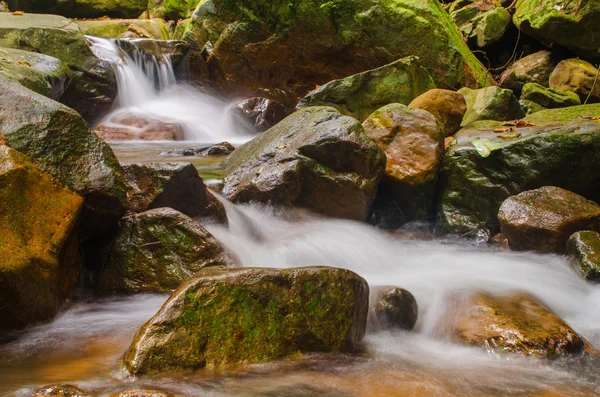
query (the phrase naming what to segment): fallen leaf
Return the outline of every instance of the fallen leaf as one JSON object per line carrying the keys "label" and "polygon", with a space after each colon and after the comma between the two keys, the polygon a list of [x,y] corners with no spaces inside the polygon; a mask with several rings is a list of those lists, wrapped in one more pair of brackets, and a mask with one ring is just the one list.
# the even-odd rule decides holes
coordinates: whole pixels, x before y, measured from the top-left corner
{"label": "fallen leaf", "polygon": [[578,116],[581,118],[587,120],[600,121],[600,116],[581,115]]}
{"label": "fallen leaf", "polygon": [[284,145],[279,145],[281,146],[277,146],[277,149],[284,149],[287,147]]}
{"label": "fallen leaf", "polygon": [[32,66],[29,62],[25,61],[19,61],[18,63],[21,65],[27,66],[31,67]]}
{"label": "fallen leaf", "polygon": [[515,134],[504,135],[500,135],[499,138],[506,140],[513,139],[517,138],[521,136],[521,133],[513,133]]}
{"label": "fallen leaf", "polygon": [[531,126],[535,126],[535,124],[527,122],[528,121],[522,120],[517,120],[516,123],[516,127],[519,128],[527,127]]}
{"label": "fallen leaf", "polygon": [[20,16],[24,15],[24,12],[22,11],[15,11],[11,13],[13,14],[11,15]]}
{"label": "fallen leaf", "polygon": [[256,173],[257,176],[261,174],[263,170],[264,167],[261,167]]}
{"label": "fallen leaf", "polygon": [[499,149],[503,146],[500,143],[491,141],[487,139],[476,139],[472,141],[473,146],[475,147],[478,153],[481,157],[486,158],[490,155],[492,151]]}
{"label": "fallen leaf", "polygon": [[511,131],[513,131],[513,129],[511,128],[497,128],[493,131],[496,133],[503,133]]}

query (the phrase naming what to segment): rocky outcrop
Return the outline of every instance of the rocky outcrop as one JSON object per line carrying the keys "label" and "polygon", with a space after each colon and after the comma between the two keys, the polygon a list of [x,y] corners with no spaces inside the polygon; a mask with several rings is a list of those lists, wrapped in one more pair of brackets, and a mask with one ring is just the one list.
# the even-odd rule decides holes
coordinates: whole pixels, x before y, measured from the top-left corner
{"label": "rocky outcrop", "polygon": [[378,194],[378,201],[385,201],[380,196],[388,196],[396,203],[404,221],[408,221],[425,218],[432,209],[438,173],[443,151],[444,130],[442,126],[433,115],[423,110],[415,109],[399,104],[392,104],[383,107],[372,114],[363,124],[366,135],[377,143],[386,156],[386,162],[385,175],[381,183]]}
{"label": "rocky outcrop", "polygon": [[331,106],[337,109],[343,114],[351,116],[363,122],[373,112],[383,106],[393,103],[408,105],[411,101],[420,95],[436,87],[434,82],[427,70],[421,66],[416,57],[407,57],[373,70],[364,72],[348,77],[330,82],[307,94],[298,104],[297,110],[308,106]]}
{"label": "rocky outcrop", "polygon": [[572,192],[553,186],[545,186],[538,189],[523,192],[515,196],[510,197],[503,202],[499,210],[498,217],[502,231],[508,240],[510,248],[514,250],[535,250],[543,252],[564,252],[567,240],[574,232],[582,230],[591,230],[600,231],[600,205],[588,200]]}
{"label": "rocky outcrop", "polygon": [[272,128],[240,147],[223,162],[225,181],[223,193],[226,198],[239,203],[253,202],[281,206],[300,206],[328,216],[364,220],[367,216],[385,167],[385,156],[376,144],[368,138],[359,122],[350,117],[341,115],[337,110],[329,107],[310,107],[294,113]]}
{"label": "rocky outcrop", "polygon": [[579,95],[581,102],[585,102],[589,103],[600,102],[600,70],[588,62],[580,59],[567,59],[559,63],[553,71],[550,77],[549,83],[551,88],[564,91],[571,91]]}
{"label": "rocky outcrop", "polygon": [[549,86],[550,75],[556,66],[558,62],[554,54],[550,51],[544,50],[524,57],[516,61],[503,72],[500,78],[500,85],[504,88],[509,89],[519,95],[524,84],[529,83],[536,83],[545,87]]}
{"label": "rocky outcrop", "polygon": [[463,88],[459,91],[465,98],[467,109],[461,125],[466,126],[476,121],[489,120],[504,121],[518,119],[526,116],[520,105],[518,100],[512,91],[493,86],[477,90],[472,90],[468,88]]}
{"label": "rocky outcrop", "polygon": [[73,81],[68,86],[60,101],[79,112],[88,121],[94,121],[110,108],[117,94],[115,75],[111,66],[107,63],[96,58],[90,49],[83,34],[75,23],[68,19],[55,15],[24,14],[19,16],[6,13],[0,13],[0,46],[14,48],[44,54],[59,59],[72,70]]}
{"label": "rocky outcrop", "polygon": [[372,328],[377,329],[392,329],[396,328],[411,331],[414,327],[418,318],[418,306],[415,298],[410,292],[404,289],[396,287],[380,287],[373,291],[370,298],[371,304],[369,323]]}
{"label": "rocky outcrop", "polygon": [[281,90],[299,98],[319,85],[364,71],[377,68],[407,56],[417,55],[440,89],[464,86],[475,88],[494,84],[487,72],[470,51],[450,17],[438,0],[385,0],[374,3],[370,0],[357,0],[322,2],[303,0],[291,2],[278,0],[267,4],[257,0],[242,0],[233,3],[227,0],[201,1],[195,11],[194,16],[186,27],[185,38],[206,51],[202,61],[191,65],[193,70],[208,65],[208,76],[223,76],[222,93],[240,96],[260,96],[278,99],[268,95],[266,91]]}
{"label": "rocky outcrop", "polygon": [[[151,36],[145,38],[151,38],[159,40],[169,40],[170,36],[168,28],[165,21],[161,19],[105,19],[101,20],[81,20],[76,22],[82,32],[86,35],[108,38],[118,38],[127,32],[140,28]],[[134,27],[132,30],[132,24]]]}
{"label": "rocky outcrop", "polygon": [[573,258],[572,263],[575,269],[587,280],[594,283],[600,283],[600,233],[593,231],[585,230],[587,231],[579,231],[570,236],[567,242],[567,251]]}
{"label": "rocky outcrop", "polygon": [[61,104],[27,89],[18,84],[0,77],[0,112],[3,116],[0,120],[0,135],[9,146],[29,156],[35,164],[73,191],[84,197],[85,204],[82,216],[82,236],[87,237],[100,234],[114,226],[125,212],[127,205],[122,169],[110,148],[93,133],[87,123],[73,110]]}
{"label": "rocky outcrop", "polygon": [[136,18],[145,11],[148,5],[148,0],[129,0],[125,1],[117,0],[32,0],[29,7],[25,7],[23,11],[28,11],[38,13],[57,14],[69,17],[82,18],[96,18],[106,16],[118,18]]}
{"label": "rocky outcrop", "polygon": [[255,97],[244,100],[236,105],[235,110],[239,117],[241,118],[254,128],[258,132],[263,132],[280,122],[287,114],[285,107],[280,103],[274,100],[259,97]]}
{"label": "rocky outcrop", "polygon": [[226,269],[213,268],[204,270],[176,290],[158,313],[139,330],[125,357],[125,365],[130,374],[152,374],[195,369],[210,366],[232,365],[270,360],[292,356],[304,352],[333,352],[354,350],[365,333],[368,305],[368,286],[365,280],[349,270],[324,267],[308,267],[289,269],[250,268]]}
{"label": "rocky outcrop", "polygon": [[178,211],[168,208],[158,208],[124,218],[121,222],[115,239],[111,246],[104,268],[100,272],[95,290],[100,294],[128,294],[146,292],[170,292],[203,268],[209,266],[226,266],[234,263],[214,237],[197,222]]}
{"label": "rocky outcrop", "polygon": [[0,265],[0,318],[0,332],[22,328],[33,323],[51,319],[73,292],[81,267],[79,259],[76,228],[83,205],[82,198],[66,189],[32,163],[28,157],[6,146],[0,146],[0,255],[3,259]]}
{"label": "rocky outcrop", "polygon": [[459,129],[466,110],[466,102],[463,95],[454,91],[439,89],[432,89],[414,99],[408,106],[414,109],[422,109],[432,114],[437,120],[441,122],[444,127],[444,133],[446,137],[454,135]]}

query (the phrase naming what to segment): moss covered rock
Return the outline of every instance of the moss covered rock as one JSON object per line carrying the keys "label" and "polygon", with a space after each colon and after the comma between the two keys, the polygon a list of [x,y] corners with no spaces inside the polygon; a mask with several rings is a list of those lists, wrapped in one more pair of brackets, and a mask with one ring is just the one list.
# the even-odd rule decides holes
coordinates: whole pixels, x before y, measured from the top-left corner
{"label": "moss covered rock", "polygon": [[83,33],[86,35],[108,38],[118,38],[130,29],[131,25],[136,25],[148,32],[152,38],[160,40],[167,40],[171,37],[165,21],[160,19],[106,19],[102,20],[87,20],[75,21]]}
{"label": "moss covered rock", "polygon": [[588,62],[580,59],[567,59],[558,64],[551,74],[549,82],[552,89],[567,91],[571,91],[579,95],[581,102],[585,102],[589,103],[600,102],[600,70]]}
{"label": "moss covered rock", "polygon": [[[504,7],[496,7],[490,2],[475,2],[451,13],[452,18],[469,44],[471,48],[482,48],[495,43],[501,40],[512,21],[511,14]],[[491,3],[491,6],[486,6]]]}
{"label": "moss covered rock", "polygon": [[258,362],[292,356],[305,352],[327,352],[352,351],[365,333],[368,306],[368,286],[365,280],[349,270],[324,267],[308,267],[289,269],[247,268],[231,269],[208,268],[176,290],[158,313],[139,330],[125,358],[125,366],[131,374],[150,374],[253,362]]}
{"label": "moss covered rock", "polygon": [[59,100],[71,81],[72,75],[71,71],[66,65],[56,58],[45,55],[32,52],[0,47],[0,75],[17,82],[26,87],[40,94],[55,100]]}
{"label": "moss covered rock", "polygon": [[116,224],[126,210],[127,202],[122,170],[116,158],[109,147],[96,136],[82,117],[73,110],[7,79],[0,77],[0,125],[0,135],[9,146],[26,154],[43,170],[51,175],[70,189],[84,197],[85,205],[82,217],[82,232],[84,236],[100,234]]}
{"label": "moss covered rock", "polygon": [[96,119],[109,110],[117,94],[116,81],[113,69],[109,64],[96,58],[90,49],[83,34],[75,23],[68,19],[55,15],[26,14],[18,16],[3,12],[0,16],[0,46],[14,48],[44,54],[59,59],[72,70],[73,82],[69,85],[61,98],[62,102],[79,112],[86,120],[91,121]]}
{"label": "moss covered rock", "polygon": [[[474,88],[494,84],[486,70],[470,51],[449,16],[438,0],[336,0],[325,2],[306,0],[291,1],[285,0],[201,0],[198,5],[184,36],[206,51],[205,58],[213,75],[223,75],[225,83],[224,92],[247,96],[267,96],[265,90],[279,89],[301,98],[317,85],[385,65],[407,56],[418,56],[424,67],[429,70],[438,87],[447,88],[466,86]],[[198,63],[191,68],[203,66]]]}
{"label": "moss covered rock", "polygon": [[548,109],[533,113],[527,116],[524,120],[530,123],[541,125],[545,125],[569,122],[570,121],[585,119],[590,119],[600,117],[600,104],[593,104],[589,105],[572,106],[567,108]]}
{"label": "moss covered rock", "polygon": [[523,86],[521,97],[521,101],[530,101],[535,103],[544,108],[560,108],[581,105],[580,97],[576,93],[569,91],[562,91],[544,87],[535,83],[528,83]]}
{"label": "moss covered rock", "polygon": [[66,299],[70,297],[74,289],[81,267],[79,259],[76,228],[83,204],[82,198],[66,189],[49,175],[43,172],[26,156],[6,146],[0,146],[0,230],[0,312],[0,331],[19,329],[36,322],[49,320],[55,315]]}
{"label": "moss covered rock", "polygon": [[[600,122],[583,120],[579,119],[571,122],[519,128],[500,127],[506,131],[501,133],[494,132],[497,127],[465,129],[455,135],[456,143],[446,151],[440,176],[439,191],[439,207],[442,229],[447,232],[468,233],[484,228],[495,232],[499,230],[497,216],[501,203],[511,195],[548,185],[559,186],[594,200],[600,200],[600,177],[596,170],[600,160]],[[480,145],[491,147],[490,153],[479,152],[473,142],[478,140]]]}
{"label": "moss covered rock", "polygon": [[104,16],[108,16],[118,18],[136,18],[146,10],[148,5],[148,0],[29,0],[23,2],[26,6],[22,7],[24,11],[28,11],[38,13],[57,14],[69,17],[84,18],[96,18]]}
{"label": "moss covered rock", "polygon": [[385,175],[381,183],[378,193],[378,202],[387,201],[383,196],[387,196],[394,201],[402,217],[407,221],[426,218],[432,209],[439,168],[444,148],[444,135],[443,126],[431,113],[418,109],[413,109],[400,104],[390,104],[375,111],[363,124],[367,136],[375,141],[386,155],[386,164]]}
{"label": "moss covered rock", "polygon": [[493,86],[476,90],[472,90],[468,88],[462,88],[459,92],[464,96],[467,107],[461,126],[467,126],[475,121],[488,120],[504,121],[522,118],[525,114],[520,105],[518,100],[514,95],[512,91]]}
{"label": "moss covered rock", "polygon": [[579,231],[570,236],[567,242],[567,252],[573,256],[572,264],[586,280],[595,283],[600,283],[600,233],[593,231],[585,230],[587,231]]}
{"label": "moss covered rock", "polygon": [[376,144],[365,135],[363,128],[357,120],[339,113],[336,109],[329,107],[310,107],[294,113],[270,129],[234,151],[223,163],[225,180],[223,195],[234,202],[254,202],[274,205],[303,207],[329,216],[361,220],[366,218],[385,168],[385,156]]}
{"label": "moss covered rock", "polygon": [[439,89],[432,89],[414,99],[409,105],[410,108],[424,110],[435,116],[437,120],[441,122],[444,127],[444,132],[446,137],[451,136],[458,131],[466,110],[466,102],[463,95],[454,91]]}
{"label": "moss covered rock", "polygon": [[503,234],[508,240],[510,248],[514,250],[535,250],[543,252],[564,252],[567,240],[574,232],[581,230],[591,230],[600,231],[600,205],[595,203],[567,190],[552,186],[545,186],[538,189],[526,191],[510,197],[503,202],[499,210],[498,217]]}
{"label": "moss covered rock", "polygon": [[558,61],[551,51],[544,50],[524,57],[516,61],[503,72],[500,78],[500,85],[504,88],[509,89],[519,95],[524,84],[529,83],[536,83],[545,87],[549,86],[550,75],[556,66]]}
{"label": "moss covered rock", "polygon": [[568,48],[585,59],[596,60],[600,59],[600,25],[598,21],[600,17],[600,3],[596,1],[580,0],[567,1],[559,0],[519,0],[516,4],[516,11],[513,18],[515,25],[523,31],[547,44],[555,43]]}
{"label": "moss covered rock", "polygon": [[407,57],[379,68],[341,79],[332,81],[307,94],[298,104],[297,109],[309,106],[333,106],[343,114],[352,116],[359,120],[363,121],[373,112],[383,106],[393,103],[407,105],[418,96],[436,87],[434,82],[427,70],[421,66],[416,57]]}
{"label": "moss covered rock", "polygon": [[187,18],[191,17],[194,11],[200,0],[164,0],[164,11],[166,16],[171,19],[178,20]]}
{"label": "moss covered rock", "polygon": [[121,221],[118,232],[109,252],[106,264],[99,274],[96,291],[101,294],[127,294],[145,292],[169,292],[176,288],[198,271],[207,266],[227,266],[233,263],[219,243],[197,222],[185,215],[170,208],[158,208],[138,214],[129,216]]}
{"label": "moss covered rock", "polygon": [[506,296],[493,296],[481,293],[473,296],[461,304],[456,311],[451,313],[453,324],[450,328],[450,335],[453,340],[469,345],[482,347],[495,354],[515,353],[540,358],[556,359],[571,355],[583,355],[586,349],[586,341],[565,322],[551,311],[526,294],[513,294]]}

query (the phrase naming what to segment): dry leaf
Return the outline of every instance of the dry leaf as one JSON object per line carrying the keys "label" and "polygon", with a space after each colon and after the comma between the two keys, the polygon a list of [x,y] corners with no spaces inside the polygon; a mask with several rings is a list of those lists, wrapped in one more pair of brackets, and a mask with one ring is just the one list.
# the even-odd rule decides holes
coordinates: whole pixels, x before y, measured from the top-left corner
{"label": "dry leaf", "polygon": [[511,128],[497,128],[493,131],[496,133],[503,133],[513,131],[513,129]]}
{"label": "dry leaf", "polygon": [[450,137],[446,137],[444,140],[444,145],[445,149],[448,149],[452,144],[452,143],[456,141],[456,138],[455,138],[451,136]]}
{"label": "dry leaf", "polygon": [[24,12],[22,11],[15,11],[11,13],[13,14],[11,15],[20,16],[24,15]]}
{"label": "dry leaf", "polygon": [[581,115],[578,116],[581,118],[587,120],[600,121],[600,116]]}
{"label": "dry leaf", "polygon": [[503,135],[502,135],[498,137],[504,140],[514,139],[519,137],[522,135],[519,133],[513,133],[515,134]]}

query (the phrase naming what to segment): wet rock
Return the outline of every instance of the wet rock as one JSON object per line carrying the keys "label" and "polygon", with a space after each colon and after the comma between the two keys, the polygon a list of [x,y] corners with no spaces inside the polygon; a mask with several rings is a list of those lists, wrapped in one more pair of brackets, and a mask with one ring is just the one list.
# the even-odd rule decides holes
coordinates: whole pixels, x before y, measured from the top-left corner
{"label": "wet rock", "polygon": [[349,270],[324,267],[307,267],[290,269],[248,268],[227,269],[213,268],[205,269],[175,291],[159,312],[139,330],[125,358],[125,366],[131,374],[153,374],[184,370],[192,370],[208,366],[231,365],[284,358],[306,352],[347,352],[353,350],[365,334],[369,288],[365,280]]}
{"label": "wet rock", "polygon": [[377,329],[384,329],[397,328],[411,331],[417,322],[418,316],[418,306],[415,298],[410,292],[404,289],[396,287],[382,287],[375,290],[372,297],[373,305],[371,316],[371,321]]}
{"label": "wet rock", "polygon": [[359,122],[329,107],[310,107],[294,113],[272,128],[240,147],[223,161],[225,181],[223,193],[226,198],[239,203],[255,202],[274,205],[303,207],[328,216],[361,220],[366,218],[385,168],[385,156],[377,145],[366,136]]}
{"label": "wet rock", "polygon": [[208,218],[221,223],[226,223],[227,217],[223,206],[207,189],[197,170],[191,163],[151,163],[149,164],[132,164],[123,166],[130,212],[138,213],[157,208],[170,207],[191,217],[199,217]]}
{"label": "wet rock", "polygon": [[[182,64],[190,49],[189,43],[177,40],[147,39],[128,40],[117,40],[118,47],[134,58],[141,57],[162,59],[166,58],[171,62],[173,67],[176,68]],[[151,58],[149,62],[153,62]]]}
{"label": "wet rock", "polygon": [[573,106],[566,108],[549,109],[536,112],[529,115],[523,120],[538,125],[558,125],[556,124],[585,119],[592,119],[600,116],[600,104],[592,104],[590,105]]}
{"label": "wet rock", "polygon": [[79,259],[76,228],[83,205],[83,199],[62,186],[49,175],[43,172],[26,156],[6,146],[0,146],[0,251],[3,259],[0,268],[0,331],[19,329],[33,323],[51,319],[73,292],[81,267]]}
{"label": "wet rock", "polygon": [[544,108],[558,108],[581,105],[580,97],[576,93],[568,91],[563,91],[547,88],[535,83],[528,83],[523,86],[521,97],[521,101],[530,101],[535,103]]}
{"label": "wet rock", "polygon": [[600,59],[600,54],[597,50],[600,46],[600,26],[597,22],[600,17],[600,3],[594,1],[580,2],[567,2],[560,0],[521,0],[516,3],[516,11],[513,18],[514,24],[521,30],[548,45],[557,44],[569,49],[585,59],[596,60]]}
{"label": "wet rock", "polygon": [[197,272],[207,266],[226,266],[234,263],[214,237],[197,222],[183,214],[170,208],[157,208],[138,214],[128,216],[122,220],[111,248],[105,265],[98,276],[96,292],[103,295],[114,294],[128,294],[144,292],[156,292],[163,293],[171,291],[193,276]]}
{"label": "wet rock", "polygon": [[372,114],[363,124],[366,135],[377,143],[386,156],[386,162],[385,175],[381,183],[378,195],[390,195],[397,203],[405,222],[425,218],[432,208],[435,193],[435,189],[440,163],[443,153],[443,145],[444,133],[442,126],[431,113],[399,104],[393,104],[382,107]]}
{"label": "wet rock", "polygon": [[153,141],[157,140],[178,141],[185,139],[185,132],[182,126],[177,123],[167,122],[141,115],[132,113],[119,113],[104,121],[94,129],[95,133],[104,140],[148,140]]}
{"label": "wet rock", "polygon": [[505,235],[501,233],[497,233],[491,238],[490,243],[497,246],[507,249],[509,249],[509,245],[508,240]]}
{"label": "wet rock", "polygon": [[83,118],[73,110],[61,104],[27,89],[13,82],[0,77],[0,113],[4,115],[0,120],[0,134],[9,146],[29,156],[35,164],[73,191],[84,197],[85,203],[82,218],[82,237],[88,237],[100,234],[113,227],[125,212],[127,205],[122,169],[110,148],[95,135]]}
{"label": "wet rock", "polygon": [[461,125],[466,126],[474,122],[484,120],[490,120],[503,121],[519,119],[526,116],[520,105],[518,100],[514,95],[512,91],[493,86],[477,90],[472,90],[468,88],[463,88],[459,91],[465,98],[467,109]]}
{"label": "wet rock", "polygon": [[481,293],[471,297],[461,304],[455,313],[450,313],[453,317],[451,331],[451,336],[454,340],[473,346],[480,346],[495,354],[516,353],[539,358],[555,359],[566,356],[583,354],[586,347],[586,341],[558,316],[526,294],[515,294],[497,297]]}
{"label": "wet rock", "polygon": [[204,50],[203,63],[193,63],[190,68],[203,70],[203,64],[208,66],[208,76],[223,76],[222,92],[239,96],[261,95],[264,89],[280,89],[299,99],[318,85],[388,64],[404,57],[417,55],[440,88],[487,86],[494,83],[489,75],[468,48],[450,17],[437,0],[414,1],[410,0],[385,0],[374,3],[370,0],[347,0],[342,3],[303,0],[271,3],[267,6],[254,0],[243,0],[232,3],[228,0],[201,1],[186,29],[185,38]]}
{"label": "wet rock", "polygon": [[506,32],[512,21],[511,14],[504,8],[495,6],[493,2],[487,1],[478,1],[452,12],[451,16],[471,48],[484,48],[501,40]]}
{"label": "wet rock", "polygon": [[75,23],[68,19],[55,15],[25,14],[20,16],[16,16],[9,13],[0,13],[0,46],[36,52],[56,58],[60,60],[71,69],[73,80],[68,86],[61,98],[61,102],[74,109],[84,117],[88,122],[92,122],[109,110],[117,94],[115,74],[110,64],[97,58],[90,49],[83,34]]}
{"label": "wet rock", "polygon": [[538,189],[523,192],[515,196],[511,196],[502,203],[498,215],[503,234],[507,237],[510,248],[514,250],[535,250],[543,252],[564,252],[567,240],[574,232],[582,230],[593,230],[600,231],[600,205],[595,203],[567,190],[552,186],[545,186]]}
{"label": "wet rock", "polygon": [[46,55],[14,49],[0,47],[0,75],[16,82],[38,93],[47,97],[59,101],[72,79],[72,74],[70,69],[58,59]]}
{"label": "wet rock", "polygon": [[[555,122],[550,124],[518,128],[502,127],[500,122],[493,127],[465,129],[455,134],[456,144],[449,146],[445,153],[440,174],[438,206],[442,231],[470,235],[483,227],[494,233],[499,232],[497,217],[500,206],[504,200],[523,191],[550,185],[558,186],[597,201],[600,200],[600,175],[595,171],[600,163],[600,123],[581,119],[576,115],[577,120],[565,123]],[[487,154],[483,149],[479,152],[473,143],[476,139],[481,144],[493,145]],[[546,114],[545,119],[549,119],[553,113],[559,113],[573,108],[539,111]],[[496,128],[507,129],[502,133],[495,132]]]}
{"label": "wet rock", "polygon": [[56,385],[46,386],[35,392],[34,397],[93,397],[91,394],[75,386],[66,384],[62,384],[60,385]]}
{"label": "wet rock", "polygon": [[133,390],[123,391],[112,395],[109,397],[174,397],[173,395],[163,391],[155,390],[144,390],[139,389]]}
{"label": "wet rock", "polygon": [[434,115],[438,121],[442,123],[444,127],[444,132],[446,137],[454,135],[460,128],[461,123],[467,108],[465,100],[462,94],[454,91],[438,89],[432,89],[414,99],[408,106],[414,109],[422,109]]}
{"label": "wet rock", "polygon": [[536,83],[545,87],[549,86],[550,75],[556,66],[558,62],[552,52],[545,50],[524,57],[516,61],[504,71],[500,78],[500,85],[504,88],[509,89],[519,95],[524,84],[529,83]]}
{"label": "wet rock", "polygon": [[572,262],[574,266],[586,280],[595,283],[600,283],[600,233],[592,231],[580,231],[572,234],[567,242],[567,252],[575,258]]}
{"label": "wet rock", "polygon": [[[76,22],[82,32],[86,35],[108,38],[120,38],[124,33],[134,31],[141,28],[149,38],[160,40],[170,40],[170,35],[167,26],[164,20],[160,19],[104,19],[102,20],[81,20]],[[133,29],[130,27],[135,26]]]}
{"label": "wet rock", "polygon": [[553,71],[550,77],[550,88],[558,90],[575,92],[580,98],[582,103],[587,101],[589,103],[600,102],[600,84],[597,83],[600,81],[600,73],[598,69],[590,63],[580,59],[567,59],[559,63]]}
{"label": "wet rock", "polygon": [[283,105],[275,100],[259,97],[253,97],[245,100],[236,105],[236,112],[241,118],[245,120],[258,132],[263,132],[270,128],[285,118],[287,113]]}
{"label": "wet rock", "polygon": [[418,96],[432,89],[436,88],[435,84],[428,71],[420,65],[418,58],[414,57],[407,57],[376,69],[364,72],[337,80],[332,81],[307,94],[297,105],[297,109],[313,106],[332,106],[343,114],[352,116],[359,120],[363,121],[373,112],[383,106],[392,103],[398,103],[407,105]]}
{"label": "wet rock", "polygon": [[214,145],[197,148],[174,149],[161,152],[159,155],[164,156],[177,156],[181,157],[188,156],[221,156],[231,154],[236,148],[228,142],[222,142]]}
{"label": "wet rock", "polygon": [[24,11],[39,13],[54,14],[62,15],[73,18],[97,18],[107,16],[117,18],[136,18],[148,7],[148,0],[129,0],[125,1],[115,0],[51,0],[35,1],[30,2],[31,7],[25,7]]}

